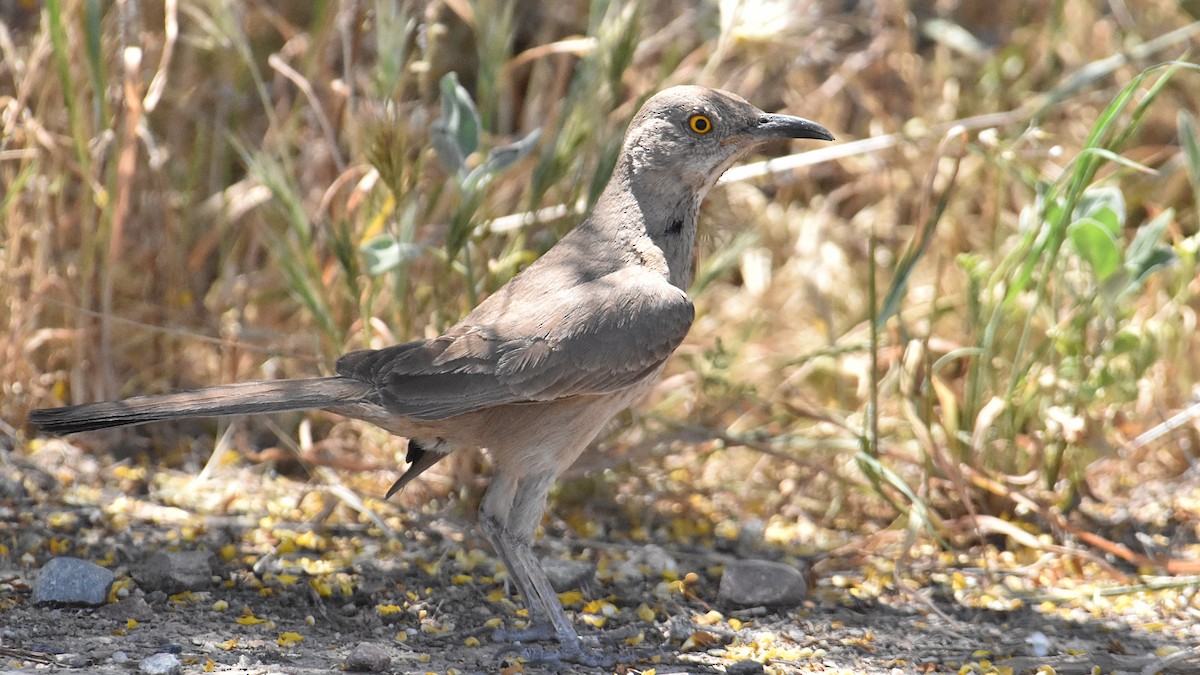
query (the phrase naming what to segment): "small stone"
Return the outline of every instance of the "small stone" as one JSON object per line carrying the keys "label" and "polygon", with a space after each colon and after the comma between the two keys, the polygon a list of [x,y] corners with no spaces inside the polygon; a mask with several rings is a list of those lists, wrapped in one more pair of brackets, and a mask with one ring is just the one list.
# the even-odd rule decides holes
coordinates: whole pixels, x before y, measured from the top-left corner
{"label": "small stone", "polygon": [[106,606],[99,611],[108,617],[120,620],[133,619],[140,622],[150,620],[154,615],[153,609],[141,595],[132,595],[114,603]]}
{"label": "small stone", "polygon": [[671,641],[678,643],[682,643],[697,630],[697,625],[691,620],[690,616],[677,614],[669,617],[666,623],[666,629],[668,637]]}
{"label": "small stone", "polygon": [[660,546],[649,544],[634,551],[627,560],[617,565],[614,576],[619,580],[639,581],[648,577],[652,578],[661,577],[664,571],[678,572],[678,562]]}
{"label": "small stone", "polygon": [[767,548],[765,533],[766,525],[762,520],[753,518],[742,524],[738,532],[736,547],[736,554],[743,558],[752,559],[762,555]]}
{"label": "small stone", "polygon": [[727,667],[725,671],[726,675],[762,675],[764,671],[763,663],[750,659],[744,659],[736,662]]}
{"label": "small stone", "polygon": [[1029,646],[1029,653],[1035,657],[1045,657],[1050,652],[1050,642],[1048,637],[1040,631],[1036,631],[1026,636],[1025,641]]}
{"label": "small stone", "polygon": [[90,664],[87,658],[82,654],[71,652],[54,655],[54,660],[57,664],[69,668],[82,668]]}
{"label": "small stone", "polygon": [[375,643],[363,642],[357,645],[345,659],[344,666],[347,671],[360,672],[381,672],[387,670],[391,663],[391,655],[381,646]]}
{"label": "small stone", "polygon": [[20,480],[15,480],[6,475],[0,477],[0,500],[11,501],[21,501],[25,500],[29,497],[24,485]]}
{"label": "small stone", "polygon": [[105,604],[115,577],[110,570],[90,562],[71,557],[56,557],[46,563],[33,585],[32,602],[36,605],[56,603],[61,604],[98,606]]}
{"label": "small stone", "polygon": [[147,591],[160,591],[169,594],[206,589],[212,584],[212,573],[213,555],[210,551],[160,552],[153,553],[139,568],[134,570],[134,575],[140,586]]}
{"label": "small stone", "polygon": [[718,598],[723,602],[743,607],[760,606],[794,606],[803,601],[807,594],[806,576],[794,567],[776,562],[761,560],[739,560],[726,566],[719,585]]}
{"label": "small stone", "polygon": [[545,559],[541,561],[541,565],[555,592],[559,593],[582,588],[594,577],[596,569],[594,564],[580,561],[557,559]]}
{"label": "small stone", "polygon": [[138,667],[139,671],[145,675],[179,675],[182,671],[182,663],[176,655],[162,652],[151,655],[139,662]]}
{"label": "small stone", "polygon": [[678,572],[678,564],[674,557],[661,547],[653,544],[649,544],[635,551],[630,557],[628,563],[647,566],[652,574],[660,575],[664,572]]}

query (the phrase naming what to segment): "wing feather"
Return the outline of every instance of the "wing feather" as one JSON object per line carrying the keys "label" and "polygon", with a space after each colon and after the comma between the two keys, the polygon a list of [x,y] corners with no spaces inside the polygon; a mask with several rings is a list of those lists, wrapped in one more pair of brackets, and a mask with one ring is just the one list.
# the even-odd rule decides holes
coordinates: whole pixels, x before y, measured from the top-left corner
{"label": "wing feather", "polygon": [[522,312],[489,312],[487,302],[448,332],[432,340],[406,343],[385,349],[350,353],[337,363],[338,373],[374,384],[379,403],[398,415],[424,420],[442,419],[492,406],[609,393],[627,388],[657,370],[684,338],[694,318],[694,308],[684,292],[652,273],[626,268],[600,278],[546,292],[518,303],[497,301],[498,306],[523,308]]}

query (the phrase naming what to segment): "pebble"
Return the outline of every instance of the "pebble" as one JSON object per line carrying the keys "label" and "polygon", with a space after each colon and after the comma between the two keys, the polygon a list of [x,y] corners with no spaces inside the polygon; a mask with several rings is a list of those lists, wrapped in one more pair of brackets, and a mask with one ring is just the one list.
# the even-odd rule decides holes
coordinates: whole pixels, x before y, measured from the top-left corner
{"label": "pebble", "polygon": [[108,617],[120,620],[133,619],[140,622],[150,620],[154,615],[153,609],[141,595],[131,595],[117,602],[106,606],[99,611]]}
{"label": "pebble", "polygon": [[56,603],[61,604],[98,606],[105,604],[115,575],[109,570],[91,562],[71,557],[55,557],[45,564],[33,585],[32,603],[36,605]]}
{"label": "pebble", "polygon": [[690,616],[676,614],[669,617],[666,623],[666,630],[669,640],[676,642],[682,643],[695,632],[697,628],[696,624],[691,620]]}
{"label": "pebble", "polygon": [[29,497],[24,485],[21,481],[12,479],[8,476],[0,476],[0,500],[16,502],[22,501],[28,499]]}
{"label": "pebble", "polygon": [[627,560],[616,566],[615,575],[619,580],[624,579],[636,581],[648,578],[658,578],[666,571],[678,572],[678,563],[666,550],[659,546],[650,544],[633,551]]}
{"label": "pebble", "polygon": [[747,559],[753,559],[762,555],[767,548],[765,533],[766,525],[761,519],[750,519],[740,527],[736,544],[736,552],[738,556]]}
{"label": "pebble", "polygon": [[582,588],[592,580],[596,571],[596,566],[591,563],[579,561],[549,558],[541,561],[541,565],[555,592],[560,593]]}
{"label": "pebble", "polygon": [[736,662],[728,666],[725,671],[726,675],[762,675],[764,671],[763,663],[750,659],[745,659]]}
{"label": "pebble", "polygon": [[176,655],[167,653],[160,652],[152,655],[140,661],[138,665],[139,672],[145,675],[179,675],[182,671],[182,663]]}
{"label": "pebble", "polygon": [[1025,637],[1025,642],[1029,644],[1029,652],[1032,656],[1039,657],[1044,657],[1049,654],[1050,641],[1048,637],[1040,631],[1036,631]]}
{"label": "pebble", "polygon": [[387,650],[375,643],[363,642],[357,645],[345,659],[344,666],[347,671],[362,672],[381,672],[387,670],[391,663],[391,657]]}
{"label": "pebble", "polygon": [[159,551],[153,554],[140,566],[134,570],[134,576],[143,589],[149,591],[160,591],[171,594],[205,589],[212,584],[213,554],[209,551],[163,552]]}
{"label": "pebble", "polygon": [[794,567],[781,563],[763,560],[739,560],[727,565],[721,578],[718,595],[720,601],[739,606],[794,606],[803,601],[807,594],[807,582],[805,576]]}
{"label": "pebble", "polygon": [[57,665],[75,669],[79,668],[83,668],[89,665],[89,660],[83,655],[78,653],[71,652],[54,655],[54,660]]}
{"label": "pebble", "polygon": [[660,575],[665,572],[678,572],[678,564],[677,560],[660,546],[649,544],[635,551],[629,558],[629,562],[638,565],[645,565],[654,575]]}

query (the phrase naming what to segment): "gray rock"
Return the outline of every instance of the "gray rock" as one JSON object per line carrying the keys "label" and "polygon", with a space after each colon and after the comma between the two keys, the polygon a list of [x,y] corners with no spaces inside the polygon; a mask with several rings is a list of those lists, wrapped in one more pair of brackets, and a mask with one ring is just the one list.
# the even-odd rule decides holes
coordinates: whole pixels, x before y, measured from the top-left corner
{"label": "gray rock", "polygon": [[7,476],[0,476],[0,498],[9,501],[19,501],[28,499],[28,493],[24,485],[20,480],[16,480],[6,475]]}
{"label": "gray rock", "polygon": [[676,614],[668,618],[666,624],[666,631],[669,639],[674,642],[679,643],[683,642],[696,631],[698,627],[692,620],[690,615]]}
{"label": "gray rock", "polygon": [[99,611],[111,618],[120,620],[131,619],[139,621],[145,621],[154,617],[153,609],[140,594],[138,595],[131,595],[115,603],[106,606]]}
{"label": "gray rock", "polygon": [[363,672],[381,672],[387,670],[391,663],[391,656],[385,648],[375,643],[363,642],[358,644],[346,658],[344,664],[346,671]]}
{"label": "gray rock", "polygon": [[160,652],[152,655],[139,662],[138,667],[139,672],[145,675],[179,675],[182,671],[182,663],[176,655],[167,653]]}
{"label": "gray rock", "polygon": [[617,576],[628,580],[640,580],[646,578],[659,578],[665,571],[678,572],[678,563],[666,550],[659,546],[651,544],[642,547],[632,552],[627,560],[619,564],[616,569]]}
{"label": "gray rock", "polygon": [[747,559],[752,559],[762,556],[767,548],[765,536],[766,525],[761,519],[750,519],[740,526],[735,550],[738,556]]}
{"label": "gray rock", "polygon": [[582,588],[593,579],[596,569],[594,564],[580,561],[556,559],[544,559],[540,563],[555,592],[559,593]]}
{"label": "gray rock", "polygon": [[89,659],[82,654],[71,652],[54,655],[54,660],[56,664],[69,668],[83,668],[89,665]]}
{"label": "gray rock", "polygon": [[657,575],[667,571],[678,572],[678,564],[673,556],[660,546],[649,544],[633,552],[628,561],[635,565],[644,565],[649,568],[651,573]]}
{"label": "gray rock", "polygon": [[211,585],[212,579],[213,554],[209,551],[189,551],[185,552],[155,552],[141,566],[134,570],[134,577],[143,589],[149,591],[160,591],[170,594],[205,589]]}
{"label": "gray rock", "polygon": [[726,675],[762,675],[764,672],[763,664],[757,661],[749,659],[745,659],[734,663],[727,667],[725,671]]}
{"label": "gray rock", "polygon": [[766,560],[739,560],[726,566],[719,585],[718,598],[723,602],[743,607],[758,606],[794,606],[803,601],[807,594],[807,582],[804,574],[792,566]]}
{"label": "gray rock", "polygon": [[64,604],[97,606],[105,604],[115,577],[111,571],[93,563],[72,557],[55,557],[45,564],[33,585],[32,602],[36,605],[55,603]]}

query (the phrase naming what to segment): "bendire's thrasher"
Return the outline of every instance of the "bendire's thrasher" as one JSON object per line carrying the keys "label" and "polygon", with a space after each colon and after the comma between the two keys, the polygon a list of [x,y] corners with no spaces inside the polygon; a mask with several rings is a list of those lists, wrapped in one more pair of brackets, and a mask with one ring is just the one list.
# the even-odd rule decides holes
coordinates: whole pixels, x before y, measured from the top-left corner
{"label": "bendire's thrasher", "polygon": [[551,487],[614,415],[631,404],[648,388],[689,329],[695,312],[688,296],[699,206],[710,187],[735,160],[758,143],[783,138],[834,140],[824,127],[799,117],[765,113],[732,93],[692,86],[665,89],[647,101],[630,124],[610,180],[590,215],[552,248],[439,337],[346,354],[336,363],[337,377],[238,383],[178,393],[32,411],[31,421],[46,432],[65,433],[188,417],[205,417],[321,408],[372,423],[410,440],[407,470],[390,490],[389,496],[456,448],[486,448],[495,470],[479,513],[481,528],[503,561],[530,611],[531,628],[502,634],[509,640],[557,637],[560,657],[588,663],[600,658],[584,649],[530,547]]}

